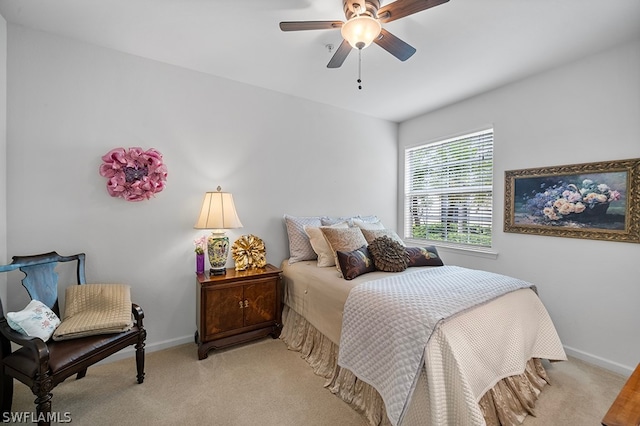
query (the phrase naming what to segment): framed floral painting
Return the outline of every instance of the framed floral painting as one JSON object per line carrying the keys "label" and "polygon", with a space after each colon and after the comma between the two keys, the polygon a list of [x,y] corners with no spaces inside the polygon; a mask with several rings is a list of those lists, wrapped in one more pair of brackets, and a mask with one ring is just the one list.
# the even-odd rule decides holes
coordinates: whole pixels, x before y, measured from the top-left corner
{"label": "framed floral painting", "polygon": [[640,158],[623,160],[505,171],[505,209],[504,232],[640,243]]}

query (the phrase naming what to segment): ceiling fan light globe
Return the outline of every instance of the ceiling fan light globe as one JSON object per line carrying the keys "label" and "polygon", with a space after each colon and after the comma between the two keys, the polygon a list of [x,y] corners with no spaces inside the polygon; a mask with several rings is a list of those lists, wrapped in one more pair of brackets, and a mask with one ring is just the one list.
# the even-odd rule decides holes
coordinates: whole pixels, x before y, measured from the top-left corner
{"label": "ceiling fan light globe", "polygon": [[348,20],[341,28],[341,33],[344,39],[354,48],[359,49],[363,49],[369,46],[380,34],[382,27],[379,21],[367,15],[359,15]]}

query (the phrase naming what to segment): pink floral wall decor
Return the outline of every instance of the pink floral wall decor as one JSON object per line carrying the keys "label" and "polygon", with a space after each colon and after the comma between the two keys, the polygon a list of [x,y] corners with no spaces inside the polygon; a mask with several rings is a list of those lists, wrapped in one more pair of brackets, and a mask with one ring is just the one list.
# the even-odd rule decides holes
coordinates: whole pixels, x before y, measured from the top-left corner
{"label": "pink floral wall decor", "polygon": [[145,151],[141,147],[121,148],[113,149],[102,157],[102,163],[99,170],[100,175],[107,178],[107,192],[114,197],[120,197],[127,201],[140,201],[149,199],[157,193],[164,189],[167,176],[167,168],[163,161],[162,153],[152,148]]}

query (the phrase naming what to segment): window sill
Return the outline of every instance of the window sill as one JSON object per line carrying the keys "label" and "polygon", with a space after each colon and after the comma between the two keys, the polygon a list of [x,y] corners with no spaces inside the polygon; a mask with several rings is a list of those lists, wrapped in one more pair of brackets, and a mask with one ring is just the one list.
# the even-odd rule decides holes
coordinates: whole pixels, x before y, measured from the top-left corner
{"label": "window sill", "polygon": [[489,248],[483,248],[479,247],[475,248],[471,247],[463,247],[456,245],[444,243],[440,241],[419,240],[411,239],[404,240],[407,245],[416,246],[433,245],[440,251],[448,252],[491,259],[497,259],[499,253]]}

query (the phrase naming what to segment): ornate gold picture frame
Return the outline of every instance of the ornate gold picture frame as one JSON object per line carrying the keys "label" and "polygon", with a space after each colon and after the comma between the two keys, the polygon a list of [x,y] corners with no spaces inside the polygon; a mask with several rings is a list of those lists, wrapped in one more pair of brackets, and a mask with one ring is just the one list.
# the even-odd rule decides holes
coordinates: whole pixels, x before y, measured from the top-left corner
{"label": "ornate gold picture frame", "polygon": [[632,159],[505,171],[505,207],[504,232],[640,243],[640,159]]}

